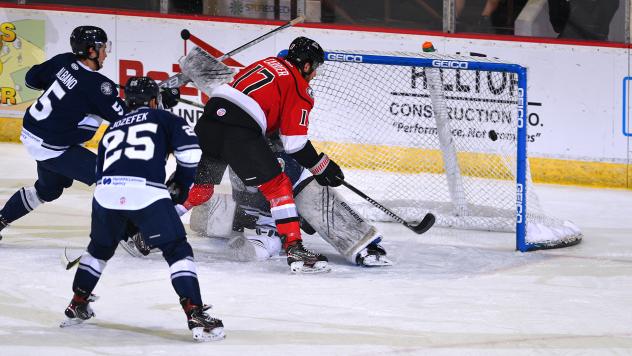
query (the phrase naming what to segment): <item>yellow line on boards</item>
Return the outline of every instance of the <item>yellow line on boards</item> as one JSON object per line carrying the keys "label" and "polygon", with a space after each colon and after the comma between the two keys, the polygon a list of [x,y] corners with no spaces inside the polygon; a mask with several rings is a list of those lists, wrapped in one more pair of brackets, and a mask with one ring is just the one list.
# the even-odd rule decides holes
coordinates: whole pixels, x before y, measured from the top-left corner
{"label": "yellow line on boards", "polygon": [[[408,174],[421,173],[443,174],[444,170],[442,153],[438,150],[393,146],[328,142],[315,142],[314,143],[318,150],[325,152],[343,167],[358,169],[388,171]],[[632,189],[632,166],[626,164],[531,157],[529,161],[533,181],[539,183],[562,184],[566,185]],[[503,159],[500,155],[466,152],[456,154],[462,176],[496,179],[512,179],[510,158]],[[22,118],[0,118],[0,142],[18,142],[22,125]],[[93,139],[85,145],[90,148],[96,148],[106,126],[102,124]]]}

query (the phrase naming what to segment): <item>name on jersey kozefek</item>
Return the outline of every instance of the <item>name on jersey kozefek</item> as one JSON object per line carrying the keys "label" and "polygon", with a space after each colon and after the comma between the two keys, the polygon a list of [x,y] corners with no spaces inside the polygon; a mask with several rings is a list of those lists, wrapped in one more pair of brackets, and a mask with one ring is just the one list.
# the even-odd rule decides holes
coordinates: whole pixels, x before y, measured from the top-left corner
{"label": "name on jersey kozefek", "polygon": [[65,87],[69,89],[73,89],[77,83],[79,81],[72,76],[70,72],[69,72],[64,68],[63,67],[57,72],[56,76],[59,80]]}
{"label": "name on jersey kozefek", "polygon": [[145,121],[147,118],[148,112],[143,112],[145,113],[141,113],[124,117],[124,118],[117,121],[112,125],[113,128],[117,128],[126,125],[128,125]]}

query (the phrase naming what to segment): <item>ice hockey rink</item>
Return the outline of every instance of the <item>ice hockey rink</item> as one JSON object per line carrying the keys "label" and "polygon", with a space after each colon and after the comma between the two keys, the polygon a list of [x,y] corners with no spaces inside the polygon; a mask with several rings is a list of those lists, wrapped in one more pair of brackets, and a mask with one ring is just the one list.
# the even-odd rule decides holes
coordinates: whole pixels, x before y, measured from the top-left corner
{"label": "ice hockey rink", "polygon": [[[523,253],[514,252],[514,238],[509,234],[435,228],[420,237],[398,224],[378,223],[386,237],[384,244],[396,265],[390,268],[372,269],[350,266],[319,238],[306,236],[306,246],[328,254],[333,271],[322,275],[291,275],[284,259],[255,263],[232,262],[225,248],[225,241],[189,235],[196,257],[204,302],[214,305],[211,314],[224,320],[227,337],[224,341],[199,344],[192,341],[184,316],[170,282],[168,266],[157,253],[145,259],[133,258],[120,248],[111,259],[95,292],[101,298],[92,305],[97,317],[80,326],[62,329],[58,327],[70,297],[74,270],[66,271],[59,260],[66,246],[72,256],[78,256],[88,243],[91,188],[78,182],[57,201],[42,206],[4,231],[0,246],[0,355],[185,355],[206,354],[263,355],[304,354],[308,355],[447,354],[632,354],[632,191],[536,185],[544,208],[556,216],[576,222],[585,234],[581,245],[563,249]],[[21,145],[2,143],[0,147],[0,203],[4,203],[17,188],[34,182],[35,166]]]}

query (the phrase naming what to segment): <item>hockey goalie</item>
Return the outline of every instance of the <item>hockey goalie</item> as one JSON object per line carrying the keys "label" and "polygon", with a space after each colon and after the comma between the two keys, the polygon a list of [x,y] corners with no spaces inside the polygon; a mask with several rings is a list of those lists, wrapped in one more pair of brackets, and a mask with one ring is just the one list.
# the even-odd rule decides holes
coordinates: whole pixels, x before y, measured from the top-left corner
{"label": "hockey goalie", "polygon": [[[226,168],[222,163],[203,157],[198,168],[196,181],[189,194],[189,198],[185,205],[188,209],[193,207],[190,225],[192,230],[210,237],[229,238],[228,246],[236,259],[243,261],[261,261],[282,254],[282,244],[270,213],[269,205],[264,196],[254,187],[248,187],[229,169],[229,175],[232,187],[232,194],[218,193],[214,194],[213,186],[220,182]],[[297,209],[301,220],[301,227],[304,233],[311,234],[317,233],[351,263],[368,267],[392,265],[392,261],[386,256],[386,250],[379,244],[383,236],[377,229],[362,218],[334,189],[319,185],[307,170],[282,151],[277,144],[271,143],[284,171],[292,181]]]}

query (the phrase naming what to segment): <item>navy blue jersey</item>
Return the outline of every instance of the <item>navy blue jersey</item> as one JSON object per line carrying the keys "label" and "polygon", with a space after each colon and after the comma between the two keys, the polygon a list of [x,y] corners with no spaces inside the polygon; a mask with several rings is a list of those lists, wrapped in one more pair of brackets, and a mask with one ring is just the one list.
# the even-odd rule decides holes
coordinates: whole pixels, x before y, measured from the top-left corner
{"label": "navy blue jersey", "polygon": [[57,55],[41,64],[33,66],[27,73],[25,77],[26,86],[39,90],[45,90],[35,103],[30,106],[24,117],[24,129],[44,142],[42,146],[49,148],[61,150],[69,146],[85,142],[92,138],[101,120],[95,120],[94,115],[111,122],[124,115],[126,108],[124,102],[120,99],[114,82],[98,72],[92,70],[79,62],[71,52]]}
{"label": "navy blue jersey", "polygon": [[98,149],[97,170],[97,187],[95,191],[95,198],[105,208],[129,210],[142,208],[159,199],[169,197],[164,184],[166,176],[165,165],[169,153],[173,153],[176,158],[177,166],[174,179],[184,186],[190,186],[193,182],[196,167],[201,155],[197,137],[185,120],[167,111],[143,107],[129,113],[119,120],[112,122],[104,134]]}

